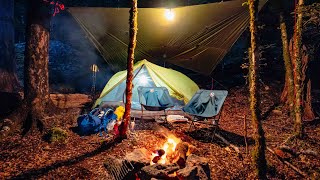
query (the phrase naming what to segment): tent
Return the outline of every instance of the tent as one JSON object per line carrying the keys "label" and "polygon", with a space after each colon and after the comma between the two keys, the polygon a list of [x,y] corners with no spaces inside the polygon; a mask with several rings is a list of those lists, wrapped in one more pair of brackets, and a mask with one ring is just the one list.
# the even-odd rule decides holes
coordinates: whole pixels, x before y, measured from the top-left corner
{"label": "tent", "polygon": [[[192,80],[183,74],[177,71],[170,69],[165,68],[152,63],[146,60],[141,60],[135,64],[133,69],[134,71],[133,87],[132,104],[132,109],[141,109],[138,92],[137,90],[139,86],[148,87],[166,87],[168,90],[170,95],[173,99],[176,105],[187,103],[191,99],[194,94],[200,88]],[[127,71],[125,70],[117,73],[109,80],[102,92],[99,98],[95,101],[94,107],[98,105],[104,101],[124,101],[125,90],[126,86],[126,81]]]}
{"label": "tent", "polygon": [[[227,0],[227,1],[198,5],[170,8],[172,9],[160,8],[138,8],[138,25],[137,44],[135,52],[135,59],[147,59],[152,62],[157,63],[168,62],[187,69],[206,75],[210,75],[242,33],[247,28],[249,21],[249,13],[248,6],[243,3],[248,0]],[[117,72],[126,68],[127,47],[129,40],[129,8],[82,7],[72,7],[68,10],[85,32],[96,48],[114,71]],[[260,0],[259,5],[260,10],[267,0]]]}

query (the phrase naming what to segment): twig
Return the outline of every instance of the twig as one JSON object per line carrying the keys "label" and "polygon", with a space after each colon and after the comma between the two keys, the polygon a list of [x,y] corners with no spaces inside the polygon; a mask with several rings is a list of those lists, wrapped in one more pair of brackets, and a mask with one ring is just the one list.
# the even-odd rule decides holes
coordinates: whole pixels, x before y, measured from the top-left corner
{"label": "twig", "polygon": [[297,135],[292,135],[288,137],[281,145],[282,146],[286,144],[288,142],[297,137],[295,136]]}
{"label": "twig", "polygon": [[271,152],[273,154],[277,156],[281,161],[282,162],[289,166],[291,168],[302,176],[304,177],[308,177],[308,175],[304,172],[299,169],[287,161],[283,159],[276,155],[274,151],[268,147],[267,146],[267,150]]}
{"label": "twig", "polygon": [[214,136],[218,138],[224,143],[228,146],[229,146],[235,150],[239,155],[240,153],[240,152],[238,147],[232,144],[224,138],[218,134],[216,133],[214,133]]}

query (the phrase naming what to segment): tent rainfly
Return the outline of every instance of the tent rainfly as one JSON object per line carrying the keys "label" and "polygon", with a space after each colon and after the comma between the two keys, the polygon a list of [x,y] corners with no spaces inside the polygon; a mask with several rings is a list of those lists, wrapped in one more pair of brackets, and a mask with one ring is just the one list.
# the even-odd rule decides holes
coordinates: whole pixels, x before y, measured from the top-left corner
{"label": "tent rainfly", "polygon": [[[168,90],[170,95],[173,99],[175,103],[184,105],[183,104],[188,102],[199,88],[196,83],[189,78],[183,74],[177,71],[159,66],[145,60],[141,60],[134,65],[134,71],[132,103],[132,109],[140,109],[139,98],[137,90],[139,86],[148,87],[166,87]],[[125,90],[126,86],[126,81],[127,71],[125,70],[117,73],[109,80],[102,92],[99,98],[95,101],[94,107],[98,105],[104,101],[124,101]]]}
{"label": "tent rainfly", "polygon": [[[139,8],[138,13],[138,25],[137,44],[135,52],[135,59],[147,59],[151,62],[169,62],[178,66],[198,72],[205,75],[210,75],[242,33],[247,28],[249,21],[249,13],[248,6],[243,4],[246,0],[229,0],[213,3],[173,8],[169,9],[163,8]],[[103,57],[114,71],[124,70],[126,66],[127,48],[129,37],[129,25],[128,21],[129,15],[129,8],[82,7],[70,7],[69,11],[85,32]],[[267,0],[260,0],[259,5],[260,10]]]}

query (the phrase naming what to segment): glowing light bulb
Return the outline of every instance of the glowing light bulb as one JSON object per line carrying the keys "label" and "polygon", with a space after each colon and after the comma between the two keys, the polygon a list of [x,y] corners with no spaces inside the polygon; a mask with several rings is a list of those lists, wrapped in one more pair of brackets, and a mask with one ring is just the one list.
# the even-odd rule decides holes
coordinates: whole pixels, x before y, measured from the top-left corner
{"label": "glowing light bulb", "polygon": [[170,21],[174,20],[175,14],[173,10],[171,9],[165,9],[165,15],[166,19]]}

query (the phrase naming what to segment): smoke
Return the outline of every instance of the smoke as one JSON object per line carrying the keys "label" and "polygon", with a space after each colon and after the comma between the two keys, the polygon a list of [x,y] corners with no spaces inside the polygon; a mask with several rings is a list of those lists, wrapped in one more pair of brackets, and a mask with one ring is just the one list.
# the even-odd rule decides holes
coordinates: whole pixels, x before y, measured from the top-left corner
{"label": "smoke", "polygon": [[[53,67],[52,71],[54,71],[54,68],[61,63],[65,65],[65,66],[62,70],[50,73],[50,76],[52,76],[51,81],[54,84],[62,87],[64,86],[74,88],[74,91],[79,92],[90,92],[93,82],[92,77],[93,73],[90,67],[94,64],[98,65],[99,70],[96,76],[96,90],[101,91],[107,82],[111,77],[114,74],[100,55],[97,51],[84,32],[78,24],[68,12],[64,12],[57,15],[52,19],[50,36],[51,40],[60,42],[70,47],[73,51],[72,53],[68,52],[68,56],[74,56],[67,58],[68,60],[57,57],[55,58],[63,62],[54,62],[50,60],[52,64],[49,65]],[[63,49],[57,47],[56,50],[63,52]],[[58,52],[59,55],[62,56],[64,55]]]}

